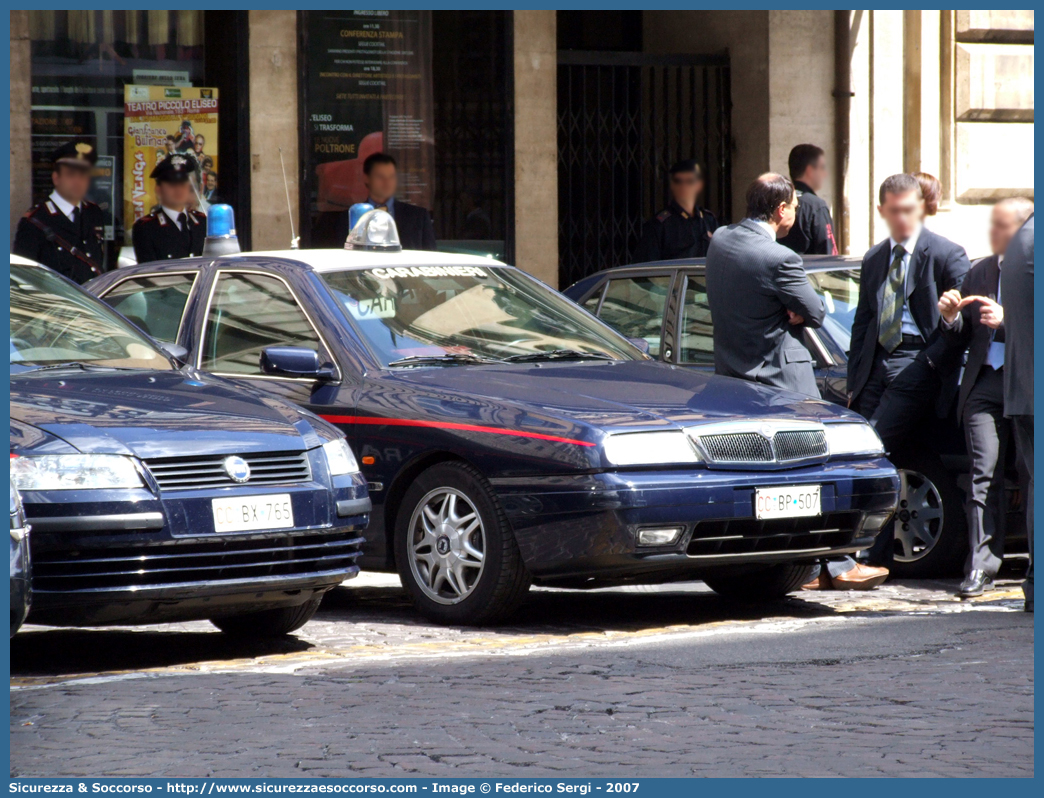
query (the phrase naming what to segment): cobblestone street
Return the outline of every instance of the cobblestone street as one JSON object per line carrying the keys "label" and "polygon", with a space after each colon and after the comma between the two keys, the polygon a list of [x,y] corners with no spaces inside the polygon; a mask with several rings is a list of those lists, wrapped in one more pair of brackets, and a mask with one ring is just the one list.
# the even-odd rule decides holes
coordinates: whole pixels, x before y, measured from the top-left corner
{"label": "cobblestone street", "polygon": [[496,629],[445,629],[426,624],[412,611],[393,578],[367,576],[330,594],[318,616],[290,641],[259,648],[231,643],[205,623],[126,630],[49,630],[30,626],[12,641],[11,774],[15,775],[348,776],[682,776],[796,775],[811,776],[1031,776],[1033,772],[1033,628],[1013,580],[979,601],[957,602],[950,582],[888,584],[873,593],[805,593],[761,611],[727,604],[699,584],[589,592],[535,591],[514,624]]}

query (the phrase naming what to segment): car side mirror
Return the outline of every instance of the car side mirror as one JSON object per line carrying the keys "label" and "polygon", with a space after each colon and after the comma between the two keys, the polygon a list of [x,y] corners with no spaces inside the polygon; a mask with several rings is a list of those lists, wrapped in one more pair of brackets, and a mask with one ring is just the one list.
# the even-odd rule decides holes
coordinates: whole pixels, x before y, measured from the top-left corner
{"label": "car side mirror", "polygon": [[186,347],[172,342],[159,342],[162,350],[181,365],[187,364],[189,351]]}
{"label": "car side mirror", "polygon": [[307,348],[279,346],[265,348],[262,352],[260,358],[261,371],[265,374],[275,376],[309,378],[321,381],[329,381],[336,378],[336,373],[332,364],[321,364],[318,352]]}
{"label": "car side mirror", "polygon": [[629,342],[640,350],[644,354],[648,355],[650,352],[650,346],[648,341],[643,338],[628,338]]}

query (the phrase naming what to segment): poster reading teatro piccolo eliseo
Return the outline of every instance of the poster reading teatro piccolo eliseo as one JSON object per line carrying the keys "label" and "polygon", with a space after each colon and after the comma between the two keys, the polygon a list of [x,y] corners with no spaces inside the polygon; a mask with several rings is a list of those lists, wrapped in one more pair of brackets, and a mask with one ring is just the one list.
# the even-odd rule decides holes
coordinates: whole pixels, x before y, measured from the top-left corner
{"label": "poster reading teatro piccolo eliseo", "polygon": [[157,202],[153,182],[149,176],[157,164],[170,154],[189,158],[194,165],[192,179],[198,204],[204,206],[218,199],[218,90],[214,88],[126,85],[124,93],[125,110],[124,161],[124,226],[129,232],[135,221],[153,210]]}

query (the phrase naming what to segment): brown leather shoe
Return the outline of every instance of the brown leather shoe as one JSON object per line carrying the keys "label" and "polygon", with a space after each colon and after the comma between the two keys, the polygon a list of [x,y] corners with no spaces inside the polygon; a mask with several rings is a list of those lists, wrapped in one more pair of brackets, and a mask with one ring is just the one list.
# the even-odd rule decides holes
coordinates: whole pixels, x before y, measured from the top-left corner
{"label": "brown leather shoe", "polygon": [[829,575],[824,567],[818,576],[810,582],[802,586],[801,590],[831,590],[832,587]]}
{"label": "brown leather shoe", "polygon": [[840,575],[832,578],[833,587],[837,590],[872,590],[881,584],[887,579],[889,572],[887,568],[870,566],[856,563],[855,567]]}

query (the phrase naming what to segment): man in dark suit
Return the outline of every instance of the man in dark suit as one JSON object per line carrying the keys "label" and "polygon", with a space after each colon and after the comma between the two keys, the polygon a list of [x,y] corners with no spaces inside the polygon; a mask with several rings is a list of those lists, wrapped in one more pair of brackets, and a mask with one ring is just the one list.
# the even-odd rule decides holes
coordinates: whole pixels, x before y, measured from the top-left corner
{"label": "man in dark suit", "polygon": [[[923,227],[923,200],[919,183],[911,174],[897,174],[885,179],[879,190],[879,212],[889,228],[890,237],[868,251],[862,261],[859,299],[853,325],[848,366],[850,406],[872,421],[893,459],[900,459],[932,409],[945,418],[956,393],[961,356],[940,331],[938,300],[948,290],[960,287],[971,265],[963,248]],[[878,564],[889,565],[895,552],[891,527],[879,535],[869,557]],[[931,457],[930,441],[922,450]]]}
{"label": "man in dark suit", "polygon": [[1026,612],[1033,612],[1033,497],[1034,487],[1033,464],[1033,380],[1034,376],[1033,355],[1034,329],[1034,223],[1032,214],[1009,244],[1001,273],[1001,292],[1005,300],[1004,415],[1012,419],[1018,457],[1029,478],[1025,507],[1030,557],[1029,566],[1023,586]]}
{"label": "man in dark suit", "polygon": [[938,304],[944,333],[958,351],[968,353],[958,397],[958,416],[962,419],[971,462],[970,487],[966,502],[969,537],[969,553],[965,566],[965,579],[958,590],[961,598],[973,598],[990,589],[1003,560],[1005,529],[1004,484],[1006,451],[1011,432],[1010,421],[1004,417],[1004,390],[1005,328],[999,281],[1006,250],[1012,238],[1034,210],[1030,199],[1003,199],[994,208],[991,215],[990,238],[993,255],[976,262],[966,276],[961,290],[951,289],[942,295]]}
{"label": "man in dark suit", "polygon": [[[369,193],[366,202],[391,214],[395,222],[403,249],[420,250],[436,250],[436,243],[431,216],[427,209],[396,199],[397,179],[396,162],[393,156],[382,152],[370,155],[363,163],[364,180]],[[342,245],[351,231],[350,220],[350,210],[345,210],[337,221],[337,236]]]}
{"label": "man in dark suit", "polygon": [[104,214],[97,205],[85,199],[90,186],[92,170],[97,160],[97,153],[93,146],[85,142],[70,142],[56,149],[52,157],[52,181],[54,189],[46,200],[31,208],[19,222],[12,248],[13,253],[50,267],[78,283],[84,283],[102,272],[103,256],[102,237],[105,221]]}
{"label": "man in dark suit", "polygon": [[[788,178],[772,173],[762,175],[748,188],[746,219],[716,232],[710,244],[706,264],[706,282],[709,307],[714,320],[713,339],[716,372],[819,397],[811,355],[801,339],[803,326],[820,327],[825,317],[824,303],[808,281],[800,256],[776,241],[793,226],[798,203],[794,186]],[[885,580],[888,570],[856,564],[849,556],[825,561],[808,589],[871,589]]]}
{"label": "man in dark suit", "polygon": [[826,202],[815,193],[825,183],[827,172],[824,149],[812,144],[799,144],[791,150],[788,161],[789,172],[798,194],[799,204],[795,223],[787,234],[779,239],[780,243],[800,254],[838,255],[830,209]]}
{"label": "man in dark suit", "polygon": [[151,213],[137,220],[132,227],[132,240],[138,264],[159,260],[184,258],[201,255],[206,237],[206,215],[189,207],[194,194],[189,180],[195,168],[195,161],[189,156],[177,153],[166,158],[155,167],[150,176],[156,183],[156,192],[159,204]]}
{"label": "man in dark suit", "polygon": [[689,159],[674,164],[669,171],[671,201],[665,209],[644,224],[641,238],[633,256],[633,262],[640,262],[705,256],[718,222],[712,212],[696,205],[704,185],[700,169],[695,160]]}
{"label": "man in dark suit", "polygon": [[825,315],[825,307],[808,280],[800,256],[776,242],[776,236],[793,225],[797,202],[793,183],[781,175],[770,173],[760,176],[747,191],[747,217],[739,223],[719,230],[712,240],[706,260],[706,281],[709,307],[714,320],[715,373],[755,381],[819,397],[810,353],[802,341],[802,326],[820,327]]}

